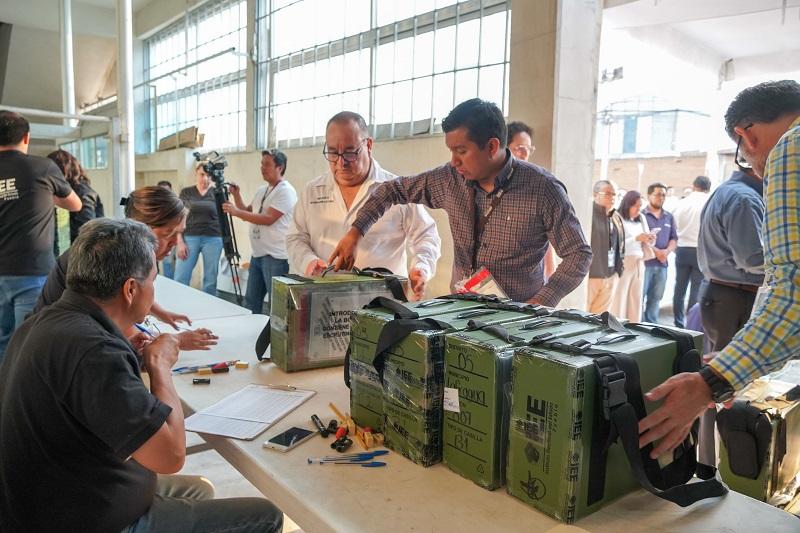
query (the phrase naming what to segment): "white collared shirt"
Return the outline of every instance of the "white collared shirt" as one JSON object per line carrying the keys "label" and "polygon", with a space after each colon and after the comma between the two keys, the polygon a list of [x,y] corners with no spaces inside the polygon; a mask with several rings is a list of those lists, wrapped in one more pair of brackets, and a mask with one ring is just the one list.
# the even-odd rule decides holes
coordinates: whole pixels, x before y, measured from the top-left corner
{"label": "white collared shirt", "polygon": [[[349,210],[346,206],[339,187],[330,172],[316,178],[307,184],[300,194],[290,223],[286,241],[291,273],[303,275],[309,263],[318,259],[326,262],[338,243],[351,227],[359,211],[371,193],[382,183],[396,178],[395,174],[385,171],[373,158],[369,174],[361,186]],[[437,262],[441,254],[441,241],[434,221],[421,205],[393,205],[360,241],[357,250],[355,266],[360,268],[371,267],[384,267],[399,275],[408,276],[408,264],[407,251],[412,257],[411,268],[419,268],[426,272],[428,280],[434,276]]]}
{"label": "white collared shirt", "polygon": [[710,196],[708,192],[692,191],[691,193],[679,201],[672,213],[677,227],[678,243],[678,247],[697,247],[700,228],[701,214],[704,207]]}

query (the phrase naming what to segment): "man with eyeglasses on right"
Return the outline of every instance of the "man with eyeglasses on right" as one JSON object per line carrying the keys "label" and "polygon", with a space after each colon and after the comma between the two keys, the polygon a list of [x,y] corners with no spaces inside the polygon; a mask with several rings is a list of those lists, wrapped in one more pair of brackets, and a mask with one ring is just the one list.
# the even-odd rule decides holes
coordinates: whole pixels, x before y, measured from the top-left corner
{"label": "man with eyeglasses on right", "polygon": [[[373,141],[369,134],[365,120],[357,113],[344,111],[332,116],[326,127],[326,141],[323,153],[329,164],[329,172],[310,181],[300,193],[286,239],[290,272],[303,275],[320,275],[328,265],[326,261],[338,243],[352,225],[362,206],[380,184],[395,179],[395,175],[383,169],[372,156]],[[440,256],[441,241],[434,221],[421,205],[399,205],[391,208],[368,236],[359,243],[359,257],[355,267],[384,267],[399,275],[407,276],[414,299],[422,299],[427,282],[435,275],[437,261]],[[407,264],[411,255],[411,269]]]}
{"label": "man with eyeglasses on right", "polygon": [[791,80],[765,82],[744,90],[731,103],[725,115],[725,127],[729,137],[737,142],[737,161],[739,153],[759,177],[763,177],[766,208],[763,230],[766,274],[764,298],[756,302],[750,320],[734,337],[700,372],[677,374],[645,395],[649,401],[663,400],[663,405],[639,423],[641,447],[659,441],[650,454],[653,459],[674,448],[685,439],[694,420],[705,411],[709,404],[725,402],[754,379],[777,369],[800,354],[800,84]]}

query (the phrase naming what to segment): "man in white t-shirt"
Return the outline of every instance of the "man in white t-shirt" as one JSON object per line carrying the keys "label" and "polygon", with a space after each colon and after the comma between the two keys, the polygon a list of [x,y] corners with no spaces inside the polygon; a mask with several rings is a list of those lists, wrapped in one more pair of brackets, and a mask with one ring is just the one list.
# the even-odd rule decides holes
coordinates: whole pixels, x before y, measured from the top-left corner
{"label": "man in white t-shirt", "polygon": [[[327,266],[327,260],[339,241],[349,230],[360,210],[375,189],[384,182],[396,179],[395,175],[383,169],[372,156],[373,142],[363,118],[355,112],[344,111],[332,116],[326,128],[326,143],[323,153],[329,164],[329,172],[310,181],[301,192],[287,236],[287,247],[291,272],[303,275],[319,275]],[[433,277],[440,254],[441,241],[434,221],[421,205],[393,205],[359,244],[356,268],[384,267],[399,275],[408,276],[410,289],[417,300],[423,296],[427,282]]]}
{"label": "man in white t-shirt", "polygon": [[265,296],[270,293],[272,277],[288,274],[289,266],[286,245],[286,235],[297,199],[297,193],[291,184],[283,178],[287,165],[287,157],[283,152],[275,149],[262,151],[261,172],[266,184],[259,187],[251,204],[245,206],[242,200],[239,186],[231,182],[230,187],[234,203],[226,203],[222,206],[225,212],[251,223],[249,233],[252,253],[246,290],[246,306],[254,313],[263,314],[263,304]]}

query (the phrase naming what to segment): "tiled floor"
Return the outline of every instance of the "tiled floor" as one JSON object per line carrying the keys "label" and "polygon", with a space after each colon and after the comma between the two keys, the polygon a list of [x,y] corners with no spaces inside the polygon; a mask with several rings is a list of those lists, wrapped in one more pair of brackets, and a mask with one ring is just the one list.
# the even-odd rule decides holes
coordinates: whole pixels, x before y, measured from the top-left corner
{"label": "tiled floor", "polygon": [[[216,498],[241,497],[262,497],[262,494],[237,471],[231,466],[214,450],[209,450],[187,456],[185,464],[180,474],[202,475],[210,480],[214,485]],[[284,533],[302,533],[302,531],[288,516],[284,515]],[[187,432],[187,446],[203,443],[202,439],[193,433]]]}

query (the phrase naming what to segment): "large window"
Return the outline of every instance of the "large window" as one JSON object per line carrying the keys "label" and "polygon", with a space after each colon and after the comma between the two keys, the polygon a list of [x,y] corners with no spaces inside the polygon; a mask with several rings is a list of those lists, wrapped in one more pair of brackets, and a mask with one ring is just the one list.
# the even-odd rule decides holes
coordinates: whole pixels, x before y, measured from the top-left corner
{"label": "large window", "polygon": [[108,167],[109,147],[109,143],[108,138],[104,135],[99,135],[73,141],[60,145],[60,149],[64,150],[70,153],[79,160],[84,169],[104,169]]}
{"label": "large window", "polygon": [[160,139],[186,128],[196,126],[205,137],[204,146],[210,149],[241,150],[246,146],[246,114],[247,4],[246,0],[212,0],[189,12],[181,19],[148,39],[145,44],[145,81],[141,88],[146,92],[147,112],[143,118],[149,143],[149,151],[154,151]]}
{"label": "large window", "polygon": [[324,142],[325,125],[330,116],[344,109],[358,112],[366,118],[375,138],[393,138],[441,131],[441,121],[456,103],[475,96],[494,101],[506,112],[508,96],[510,12],[507,0],[259,0],[257,9],[256,142],[259,147],[312,145]]}

